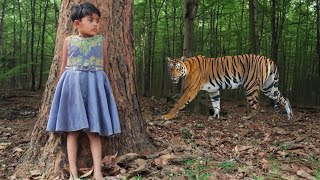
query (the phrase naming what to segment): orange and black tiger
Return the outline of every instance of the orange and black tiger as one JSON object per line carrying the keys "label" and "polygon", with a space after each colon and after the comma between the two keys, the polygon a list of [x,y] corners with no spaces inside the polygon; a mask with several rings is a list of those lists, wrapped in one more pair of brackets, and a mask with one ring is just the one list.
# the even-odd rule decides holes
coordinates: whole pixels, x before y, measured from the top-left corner
{"label": "orange and black tiger", "polygon": [[251,113],[243,119],[248,119],[257,113],[258,107],[259,109],[258,98],[259,90],[261,90],[265,95],[273,100],[276,112],[279,112],[279,104],[285,107],[288,119],[292,119],[293,115],[289,100],[283,97],[278,88],[279,82],[279,76],[276,64],[270,59],[260,55],[246,54],[247,55],[228,56],[216,58],[210,58],[200,55],[189,58],[173,59],[167,58],[170,75],[172,80],[176,83],[178,82],[180,77],[185,77],[182,94],[180,98],[168,114],[161,116],[166,120],[174,118],[177,114],[179,110],[183,108],[192,101],[200,90],[208,91],[211,100],[214,112],[213,117],[219,118],[220,104],[220,94],[219,90],[226,89],[236,89],[243,85],[247,99],[247,100],[251,108]]}

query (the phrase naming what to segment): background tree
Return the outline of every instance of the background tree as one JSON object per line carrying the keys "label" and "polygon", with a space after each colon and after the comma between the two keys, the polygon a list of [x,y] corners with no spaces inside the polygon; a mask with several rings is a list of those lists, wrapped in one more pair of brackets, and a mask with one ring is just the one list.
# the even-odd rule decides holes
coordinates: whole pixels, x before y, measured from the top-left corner
{"label": "background tree", "polygon": [[0,58],[4,57],[3,56],[3,38],[4,24],[4,20],[6,12],[6,8],[7,4],[5,3],[8,1],[4,0],[2,4],[1,3],[2,7],[2,8],[0,20]]}
{"label": "background tree", "polygon": [[255,54],[259,54],[260,52],[260,42],[258,32],[260,31],[258,30],[257,9],[258,8],[257,5],[258,5],[256,0],[249,0],[249,32],[250,46],[251,44],[249,52]]}
{"label": "background tree", "polygon": [[[140,151],[148,148],[153,149],[145,133],[143,126],[142,119],[135,87],[135,67],[134,63],[135,55],[133,43],[133,21],[132,15],[133,0],[121,0],[109,1],[99,0],[91,2],[98,6],[102,14],[101,21],[102,27],[101,32],[106,35],[106,39],[108,59],[107,67],[108,69],[108,74],[118,107],[122,130],[120,137],[108,138],[103,138],[103,151],[104,155],[118,152],[122,154],[127,152]],[[46,133],[45,129],[52,99],[56,84],[58,80],[59,68],[62,54],[61,51],[64,40],[67,36],[73,33],[72,23],[68,16],[71,6],[79,2],[75,0],[72,1],[64,0],[61,5],[62,10],[60,16],[55,49],[55,53],[49,76],[42,101],[39,118],[32,133],[32,138],[28,149],[21,159],[16,169],[18,175],[22,175],[29,169],[40,167],[47,180],[62,174],[62,170],[66,165],[66,142],[64,136]],[[79,166],[86,167],[91,163],[91,155],[88,141],[85,135],[80,135],[80,143],[79,150],[81,158],[79,162]]]}
{"label": "background tree", "polygon": [[191,57],[192,55],[193,43],[194,33],[194,22],[197,14],[198,6],[198,0],[184,0],[184,17],[183,15],[184,20],[183,33],[184,37],[183,48],[183,55],[187,57]]}

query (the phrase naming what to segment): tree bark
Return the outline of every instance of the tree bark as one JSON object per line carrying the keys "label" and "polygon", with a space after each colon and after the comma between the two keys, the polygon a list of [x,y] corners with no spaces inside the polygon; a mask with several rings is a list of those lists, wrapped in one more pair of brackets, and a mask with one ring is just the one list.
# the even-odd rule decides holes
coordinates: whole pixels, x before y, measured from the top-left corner
{"label": "tree bark", "polygon": [[[97,0],[90,1],[100,9],[102,15],[101,20],[102,26],[101,33],[106,35],[108,61],[106,65],[108,69],[108,75],[118,107],[118,109],[122,132],[119,136],[115,137],[102,138],[102,149],[103,155],[110,154],[117,152],[121,154],[129,152],[134,152],[146,150],[154,150],[154,146],[151,143],[145,131],[136,91],[135,78],[135,58],[133,30],[133,0],[115,0],[111,1]],[[42,105],[40,109],[39,117],[32,132],[32,136],[27,150],[20,160],[16,169],[16,174],[23,177],[27,175],[28,171],[38,168],[44,175],[44,179],[52,179],[56,177],[63,177],[62,169],[66,167],[66,141],[63,135],[48,133],[45,130],[52,100],[60,68],[60,63],[62,56],[62,49],[63,43],[66,37],[73,33],[72,23],[68,16],[70,9],[75,3],[79,3],[78,0],[63,0],[61,3],[61,12],[58,25],[54,58],[42,100]],[[85,135],[81,133],[79,141],[79,167],[91,167],[92,164],[89,143]],[[85,0],[80,0],[81,3]]]}
{"label": "tree bark", "polygon": [[[22,21],[21,6],[20,1],[17,1],[18,6],[19,20],[19,47],[18,45],[19,49],[19,65],[20,65],[24,64],[22,62],[22,36],[23,28],[22,30],[23,24],[22,26]],[[19,82],[20,86],[24,87],[23,86],[23,76],[20,75],[18,79],[19,79]]]}
{"label": "tree bark", "polygon": [[249,0],[249,29],[250,47],[250,53],[257,54],[261,53],[260,52],[260,48],[258,31],[257,14],[257,1],[255,0]]}
{"label": "tree bark", "polygon": [[278,51],[278,42],[276,22],[276,5],[277,1],[276,0],[272,0],[270,1],[271,5],[271,33],[272,37],[271,48],[271,59],[276,62],[277,61]]}
{"label": "tree bark", "polygon": [[4,40],[3,42],[4,25],[4,19],[6,12],[5,14],[6,8],[6,0],[4,0],[2,4],[2,9],[0,23],[0,57],[1,59],[4,55],[3,54],[3,44]]}
{"label": "tree bark", "polygon": [[[14,47],[13,52],[12,66],[13,68],[16,67],[16,59],[17,55],[16,57],[17,51],[16,53],[17,48],[16,41],[17,38],[16,33],[16,12],[15,14],[16,7],[16,3],[15,1],[11,2],[13,3],[13,7],[12,12],[14,21],[13,24],[13,33],[14,35],[13,44],[14,42],[13,49]],[[16,77],[12,77],[11,80],[11,88],[16,88]]]}
{"label": "tree bark", "polygon": [[142,95],[147,96],[151,96],[151,76],[152,66],[153,58],[152,60],[153,54],[152,49],[153,51],[152,44],[153,44],[152,41],[153,23],[152,3],[152,0],[149,0],[149,18],[148,35],[148,46],[147,53],[145,53],[146,57],[145,60],[145,64],[144,71],[145,69],[144,81],[145,85],[144,94]]}
{"label": "tree bark", "polygon": [[197,13],[198,5],[198,0],[184,0],[184,33],[183,54],[183,55],[187,57],[191,57],[192,55],[193,42],[194,30],[194,21],[196,17]]}
{"label": "tree bark", "polygon": [[319,61],[318,62],[318,71],[317,73],[319,78],[320,76],[320,13],[319,0],[316,0],[316,20],[317,24],[316,22],[317,33],[316,38],[317,36],[316,47],[316,55],[317,53],[315,60]]}

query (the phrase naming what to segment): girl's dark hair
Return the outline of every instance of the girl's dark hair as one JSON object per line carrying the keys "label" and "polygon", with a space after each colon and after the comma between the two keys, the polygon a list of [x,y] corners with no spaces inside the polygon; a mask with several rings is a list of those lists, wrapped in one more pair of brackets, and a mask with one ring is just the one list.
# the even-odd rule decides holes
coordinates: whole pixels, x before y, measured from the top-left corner
{"label": "girl's dark hair", "polygon": [[76,5],[71,8],[71,12],[70,16],[73,23],[76,20],[80,20],[80,22],[82,18],[88,15],[92,15],[94,13],[101,17],[101,14],[98,8],[92,4],[88,2],[85,2],[78,5]]}

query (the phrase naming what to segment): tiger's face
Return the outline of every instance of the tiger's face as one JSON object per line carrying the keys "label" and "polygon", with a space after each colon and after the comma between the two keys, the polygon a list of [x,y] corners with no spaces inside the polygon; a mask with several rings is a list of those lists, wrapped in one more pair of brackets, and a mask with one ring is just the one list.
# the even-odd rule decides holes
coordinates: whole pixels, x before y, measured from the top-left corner
{"label": "tiger's face", "polygon": [[172,60],[171,59],[167,57],[168,64],[168,68],[170,75],[171,79],[173,82],[174,83],[178,83],[180,78],[181,77],[185,77],[187,74],[187,69],[184,63],[183,64],[184,57],[181,58],[181,61],[180,59],[176,59]]}

